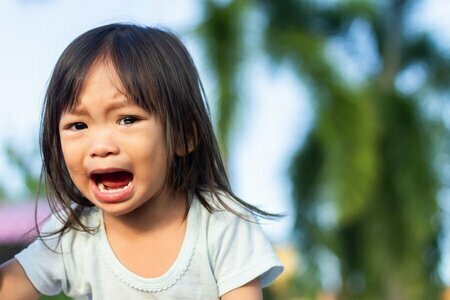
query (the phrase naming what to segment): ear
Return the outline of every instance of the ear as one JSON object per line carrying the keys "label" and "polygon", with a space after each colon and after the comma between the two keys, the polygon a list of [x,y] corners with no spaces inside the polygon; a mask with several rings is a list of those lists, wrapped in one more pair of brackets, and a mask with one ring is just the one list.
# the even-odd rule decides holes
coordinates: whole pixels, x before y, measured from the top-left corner
{"label": "ear", "polygon": [[187,148],[186,146],[182,144],[178,144],[175,150],[175,154],[178,156],[183,157],[195,150],[198,144],[197,134],[197,130],[195,124],[192,123],[192,129],[193,133],[192,133],[187,136]]}
{"label": "ear", "polygon": [[181,157],[185,156],[190,153],[194,150],[195,150],[195,146],[196,146],[192,139],[189,139],[188,143],[187,144],[187,149],[185,149],[184,145],[179,145],[176,150],[175,153],[177,156]]}

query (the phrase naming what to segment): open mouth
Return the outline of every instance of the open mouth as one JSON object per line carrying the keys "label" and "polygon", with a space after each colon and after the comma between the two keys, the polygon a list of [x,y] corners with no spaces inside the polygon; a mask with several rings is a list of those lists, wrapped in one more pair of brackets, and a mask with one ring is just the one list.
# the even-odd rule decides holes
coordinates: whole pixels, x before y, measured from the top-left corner
{"label": "open mouth", "polygon": [[96,196],[100,201],[107,202],[121,202],[126,200],[132,193],[134,188],[132,184],[134,176],[131,172],[120,170],[122,171],[116,171],[101,173],[95,173],[91,175],[93,186],[93,191]]}
{"label": "open mouth", "polygon": [[116,172],[105,173],[97,174],[93,174],[93,179],[97,185],[100,191],[104,192],[107,191],[118,191],[126,189],[131,183],[133,179],[133,174],[127,171],[118,171]]}

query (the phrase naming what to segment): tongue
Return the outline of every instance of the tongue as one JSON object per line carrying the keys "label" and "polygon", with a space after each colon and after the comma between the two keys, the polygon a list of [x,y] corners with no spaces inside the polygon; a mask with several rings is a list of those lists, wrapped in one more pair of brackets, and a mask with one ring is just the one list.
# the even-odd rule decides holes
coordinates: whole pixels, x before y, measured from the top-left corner
{"label": "tongue", "polygon": [[119,188],[125,186],[132,180],[133,176],[130,172],[122,171],[118,172],[100,174],[99,177],[99,181],[103,183],[106,187],[111,188]]}

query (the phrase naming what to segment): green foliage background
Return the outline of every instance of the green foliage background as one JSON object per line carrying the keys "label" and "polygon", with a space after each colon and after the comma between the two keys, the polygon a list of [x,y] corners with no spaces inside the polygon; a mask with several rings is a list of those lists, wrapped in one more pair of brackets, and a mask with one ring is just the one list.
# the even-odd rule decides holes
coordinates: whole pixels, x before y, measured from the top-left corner
{"label": "green foliage background", "polygon": [[[315,113],[314,123],[304,144],[296,151],[290,169],[295,207],[297,240],[304,267],[291,287],[305,297],[312,298],[322,292],[333,292],[341,299],[436,299],[441,288],[438,271],[440,255],[438,244],[441,229],[437,196],[443,180],[438,175],[439,157],[448,157],[448,150],[439,147],[442,137],[449,135],[440,118],[426,113],[428,98],[433,95],[444,95],[449,91],[450,59],[426,32],[414,32],[408,18],[418,1],[410,0],[374,1],[356,0],[328,1],[262,0],[257,1],[235,0],[226,4],[208,0],[205,10],[207,21],[201,25],[204,40],[220,49],[224,52],[209,51],[210,65],[214,67],[218,80],[225,78],[219,86],[227,92],[241,89],[231,78],[238,78],[237,69],[229,66],[225,68],[217,67],[226,53],[251,53],[251,49],[240,50],[245,44],[241,42],[248,27],[256,25],[240,21],[257,12],[263,18],[262,39],[266,54],[276,64],[292,67],[301,83],[306,83],[312,96]],[[377,68],[365,73],[361,71],[357,80],[345,76],[346,67],[330,53],[330,43],[337,40],[343,44],[347,55],[362,65],[366,62],[355,54],[351,30],[362,24],[368,29],[369,40],[374,44],[364,46],[376,59]],[[419,67],[426,71],[425,79],[410,92],[400,89],[397,80],[403,74]],[[324,254],[337,258],[340,276],[332,286],[325,284],[323,270],[331,267],[322,265]],[[238,98],[219,97],[220,114],[235,116]],[[225,117],[218,116],[219,133],[231,131],[232,127]],[[324,219],[323,210],[331,211],[331,217]],[[230,31],[234,33],[232,41],[226,45]],[[286,292],[284,300],[297,293]],[[239,64],[245,63],[245,57],[240,57]],[[229,19],[213,17],[231,15]],[[221,137],[226,141],[229,132]],[[441,105],[447,99],[440,97]],[[214,31],[203,30],[212,26]],[[229,64],[238,63],[230,59]]]}

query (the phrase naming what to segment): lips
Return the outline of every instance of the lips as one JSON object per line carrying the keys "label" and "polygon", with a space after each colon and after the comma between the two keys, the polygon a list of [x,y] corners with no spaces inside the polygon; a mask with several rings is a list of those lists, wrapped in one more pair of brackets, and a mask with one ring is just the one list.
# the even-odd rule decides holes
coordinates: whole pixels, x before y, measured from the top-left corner
{"label": "lips", "polygon": [[128,199],[134,190],[133,180],[134,176],[131,172],[125,170],[111,169],[104,170],[99,170],[92,172],[91,177],[91,186],[95,197],[101,202],[114,203],[122,202]]}

